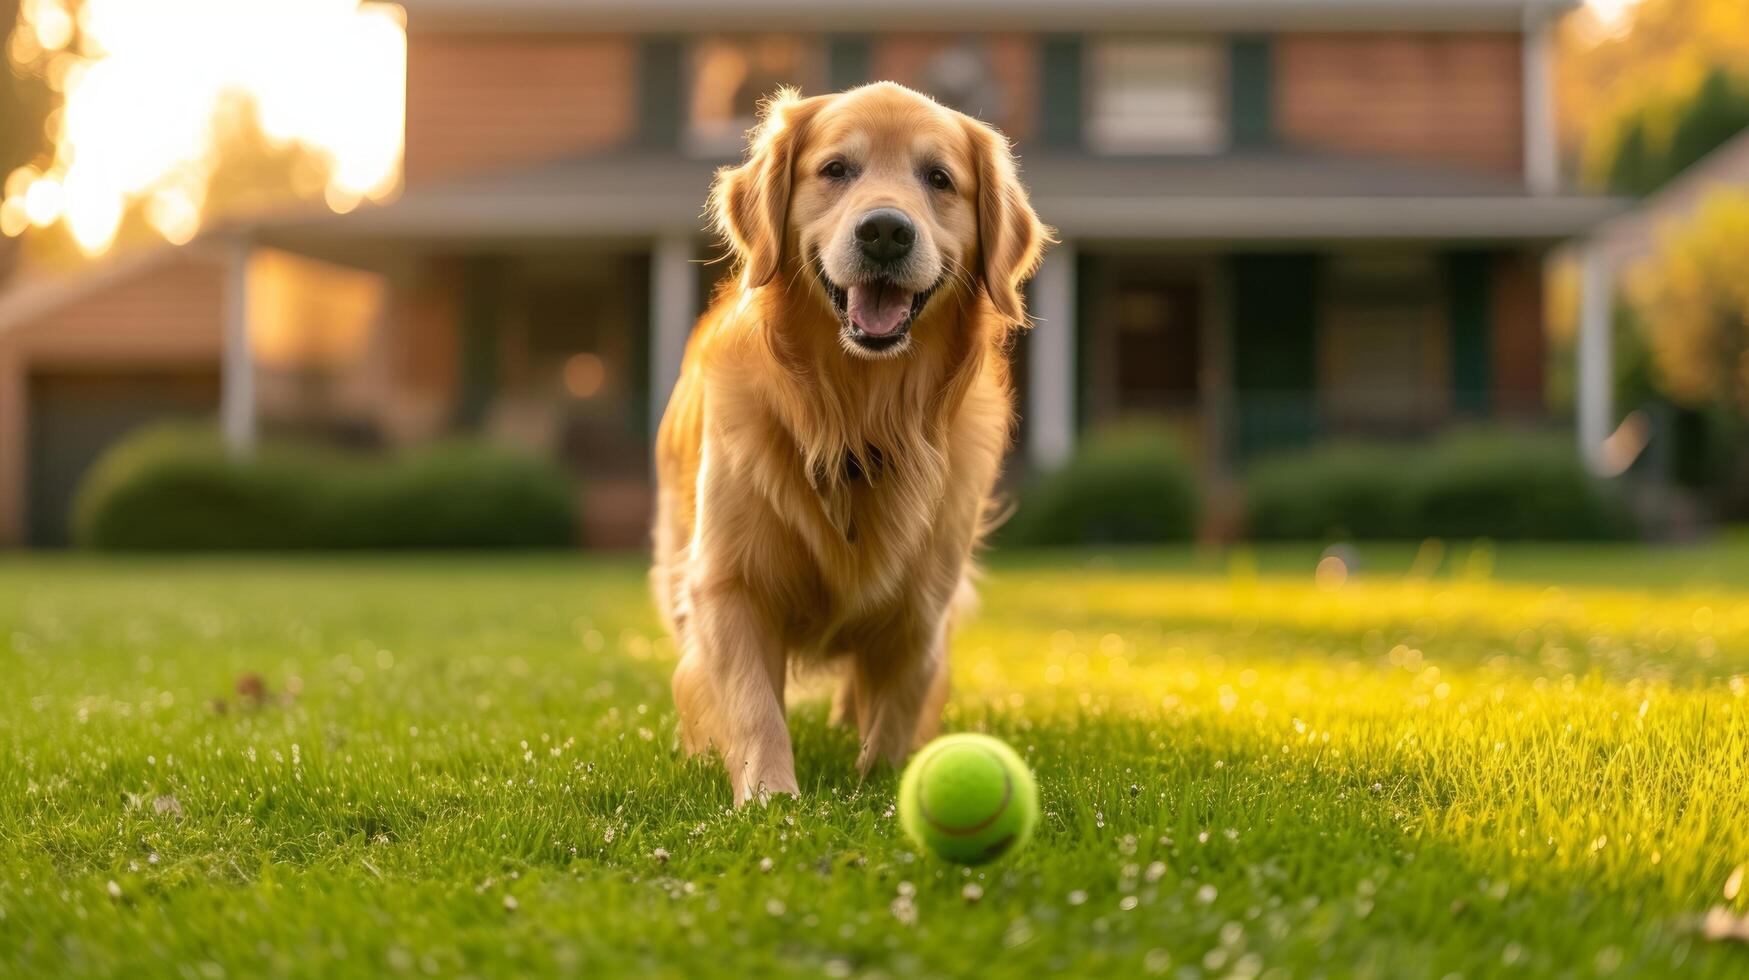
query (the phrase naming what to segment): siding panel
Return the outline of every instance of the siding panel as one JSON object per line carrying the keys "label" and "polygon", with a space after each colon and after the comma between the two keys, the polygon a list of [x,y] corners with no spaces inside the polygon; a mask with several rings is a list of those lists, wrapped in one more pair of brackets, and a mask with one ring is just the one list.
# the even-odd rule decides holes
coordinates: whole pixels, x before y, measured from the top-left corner
{"label": "siding panel", "polygon": [[1290,143],[1309,148],[1439,163],[1504,174],[1522,174],[1523,150],[1520,38],[1513,34],[1434,35],[1291,34],[1276,38],[1275,101],[1279,133]]}
{"label": "siding panel", "polygon": [[940,91],[931,76],[934,64],[956,44],[968,41],[983,60],[983,68],[988,72],[990,93],[989,106],[957,106],[992,123],[1012,139],[1030,139],[1038,113],[1037,45],[1032,35],[996,34],[967,37],[949,34],[896,34],[873,39],[872,80],[892,80],[951,102],[951,93]]}
{"label": "siding panel", "polygon": [[637,48],[621,36],[467,36],[414,33],[409,39],[406,170],[408,184],[541,161],[625,144],[634,132]]}

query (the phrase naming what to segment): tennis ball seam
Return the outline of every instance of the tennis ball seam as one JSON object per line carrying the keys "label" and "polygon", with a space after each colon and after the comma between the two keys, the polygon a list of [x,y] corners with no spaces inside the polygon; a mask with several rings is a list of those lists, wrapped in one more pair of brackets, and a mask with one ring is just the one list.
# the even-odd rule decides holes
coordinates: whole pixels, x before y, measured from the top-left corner
{"label": "tennis ball seam", "polygon": [[938,751],[929,755],[923,762],[923,769],[919,771],[917,784],[914,793],[919,816],[934,829],[946,835],[958,837],[969,836],[985,830],[1001,818],[1008,809],[1012,799],[1014,788],[1013,779],[1006,760],[999,754],[981,745],[966,746],[975,749],[995,761],[1003,778],[1004,788],[1001,800],[991,813],[978,823],[967,827],[955,828],[942,823],[929,813],[922,786],[927,782],[928,770],[946,753]]}

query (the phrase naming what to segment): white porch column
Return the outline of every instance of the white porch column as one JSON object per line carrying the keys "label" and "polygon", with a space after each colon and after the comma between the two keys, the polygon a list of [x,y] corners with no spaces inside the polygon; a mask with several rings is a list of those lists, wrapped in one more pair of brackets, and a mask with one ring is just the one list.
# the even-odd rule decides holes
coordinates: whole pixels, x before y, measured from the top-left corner
{"label": "white porch column", "polygon": [[662,417],[679,374],[686,344],[698,315],[698,274],[693,262],[695,251],[694,238],[690,233],[668,235],[656,240],[652,253],[651,287],[650,420],[652,435]]}
{"label": "white porch column", "polygon": [[248,455],[256,444],[258,427],[255,366],[248,319],[248,267],[253,245],[245,239],[239,239],[230,245],[226,263],[223,297],[223,334],[222,339],[220,412],[221,430],[226,447],[235,456]]}
{"label": "white porch column", "polygon": [[1609,470],[1602,448],[1613,427],[1613,309],[1614,287],[1612,262],[1601,246],[1587,243],[1581,255],[1581,286],[1577,351],[1576,391],[1577,429],[1580,453],[1593,474],[1608,475]]}
{"label": "white porch column", "polygon": [[1552,194],[1558,192],[1560,181],[1556,126],[1556,108],[1553,60],[1552,24],[1548,16],[1534,11],[1526,14],[1522,43],[1522,73],[1524,172],[1526,185],[1534,194]]}
{"label": "white porch column", "polygon": [[1075,438],[1076,358],[1076,254],[1074,244],[1066,241],[1049,249],[1032,283],[1032,314],[1035,321],[1030,337],[1027,411],[1028,433],[1027,453],[1033,466],[1047,470],[1064,462],[1073,451]]}

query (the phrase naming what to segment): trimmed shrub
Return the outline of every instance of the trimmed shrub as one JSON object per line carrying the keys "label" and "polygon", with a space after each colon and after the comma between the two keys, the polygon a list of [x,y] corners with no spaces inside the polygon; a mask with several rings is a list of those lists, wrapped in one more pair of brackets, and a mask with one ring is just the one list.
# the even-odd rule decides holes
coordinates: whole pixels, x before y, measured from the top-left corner
{"label": "trimmed shrub", "polygon": [[1199,506],[1197,476],[1174,433],[1163,426],[1135,423],[1116,426],[1088,436],[1068,464],[1036,478],[1021,494],[1018,509],[1001,533],[1001,543],[1023,547],[1101,544],[1151,543],[1188,540],[1195,535]]}
{"label": "trimmed shrub", "polygon": [[1635,528],[1629,509],[1613,487],[1589,475],[1571,439],[1509,432],[1472,431],[1456,433],[1440,441],[1424,458],[1418,480],[1413,521],[1421,536],[1539,540],[1581,540],[1632,537]]}
{"label": "trimmed shrub", "polygon": [[1396,539],[1432,537],[1549,540],[1609,539],[1633,536],[1635,528],[1629,509],[1614,487],[1589,475],[1569,438],[1506,430],[1457,430],[1427,445],[1361,444],[1335,445],[1273,456],[1255,463],[1245,476],[1249,532],[1258,539]]}
{"label": "trimmed shrub", "polygon": [[231,459],[216,434],[202,428],[152,428],[120,442],[100,459],[79,490],[74,509],[74,539],[86,547],[114,550],[229,550],[503,548],[557,547],[573,543],[577,524],[574,486],[555,466],[521,453],[477,443],[457,443],[386,458],[371,458],[295,444],[266,444],[245,459]]}
{"label": "trimmed shrub", "polygon": [[1359,537],[1376,538],[1413,537],[1414,466],[1400,448],[1358,443],[1337,444],[1318,448],[1285,452],[1264,457],[1250,467],[1245,478],[1246,509],[1250,535],[1258,539],[1283,540]]}

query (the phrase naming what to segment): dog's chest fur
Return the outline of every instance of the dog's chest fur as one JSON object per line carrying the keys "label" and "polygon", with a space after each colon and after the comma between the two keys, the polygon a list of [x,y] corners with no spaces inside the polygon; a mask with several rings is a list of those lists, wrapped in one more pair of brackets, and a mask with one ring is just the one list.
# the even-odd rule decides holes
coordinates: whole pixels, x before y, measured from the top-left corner
{"label": "dog's chest fur", "polygon": [[897,452],[869,446],[861,452],[845,451],[837,472],[811,482],[815,505],[814,531],[806,536],[823,585],[844,613],[857,612],[889,603],[903,592],[908,569],[914,575],[926,552],[931,531],[938,525],[948,461],[937,452]]}

